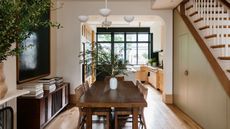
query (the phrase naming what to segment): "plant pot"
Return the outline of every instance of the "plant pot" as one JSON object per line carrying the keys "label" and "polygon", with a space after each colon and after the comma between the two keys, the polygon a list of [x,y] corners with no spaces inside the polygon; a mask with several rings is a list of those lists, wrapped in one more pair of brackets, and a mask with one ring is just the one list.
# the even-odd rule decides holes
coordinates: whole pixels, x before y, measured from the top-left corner
{"label": "plant pot", "polygon": [[114,90],[117,89],[117,78],[113,77],[111,77],[110,80],[110,89]]}
{"label": "plant pot", "polygon": [[3,69],[3,65],[4,67],[3,63],[0,63],[0,99],[2,99],[6,94],[8,89],[6,84],[5,83],[5,77]]}

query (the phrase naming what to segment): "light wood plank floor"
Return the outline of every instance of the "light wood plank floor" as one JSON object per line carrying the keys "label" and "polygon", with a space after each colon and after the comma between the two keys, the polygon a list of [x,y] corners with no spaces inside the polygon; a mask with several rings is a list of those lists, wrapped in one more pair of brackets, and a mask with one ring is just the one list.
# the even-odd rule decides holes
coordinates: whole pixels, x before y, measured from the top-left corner
{"label": "light wood plank floor", "polygon": [[[148,85],[144,85],[148,88],[148,95],[147,100],[148,106],[144,111],[147,127],[147,129],[203,129],[191,119],[175,106],[173,105],[167,105],[164,103],[162,101],[161,93],[157,90]],[[99,123],[97,122],[93,124],[93,129],[103,129],[104,127],[103,123]],[[121,128],[123,129],[130,129],[132,128],[131,123],[126,123],[124,127]]]}

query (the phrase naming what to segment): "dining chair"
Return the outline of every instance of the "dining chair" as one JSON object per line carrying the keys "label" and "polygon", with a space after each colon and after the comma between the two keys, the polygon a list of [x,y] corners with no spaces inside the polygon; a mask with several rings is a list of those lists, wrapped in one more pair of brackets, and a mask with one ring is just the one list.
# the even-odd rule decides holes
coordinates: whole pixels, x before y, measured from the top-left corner
{"label": "dining chair", "polygon": [[88,90],[90,86],[89,87],[89,82],[87,81],[86,80],[84,84],[83,82],[83,84],[86,92]]}
{"label": "dining chair", "polygon": [[[111,109],[109,108],[92,108],[92,115],[105,116],[106,116],[106,129],[109,129],[110,125],[110,115]],[[79,108],[80,114],[79,120],[78,121],[78,125],[77,129],[82,128],[86,121],[86,110],[83,106],[82,108]],[[89,88],[86,90],[84,85],[82,85],[78,86],[75,90],[76,98],[79,103],[80,99],[80,98]]]}
{"label": "dining chair", "polygon": [[[116,79],[119,81],[124,81],[124,76],[116,76]],[[104,81],[109,81],[111,77],[112,76],[106,76],[104,79]]]}
{"label": "dining chair", "polygon": [[[128,116],[132,115],[132,108],[115,108],[114,114],[115,116],[115,129],[118,129],[119,124],[118,126],[119,117],[120,117],[122,121],[123,118],[119,116]],[[146,126],[144,115],[144,108],[140,108],[139,111],[138,118],[139,116],[140,121],[139,121],[142,126],[142,128],[145,127],[143,128],[147,129]],[[144,85],[140,83],[138,83],[138,87],[144,98],[146,101],[147,97],[148,89],[144,87]]]}

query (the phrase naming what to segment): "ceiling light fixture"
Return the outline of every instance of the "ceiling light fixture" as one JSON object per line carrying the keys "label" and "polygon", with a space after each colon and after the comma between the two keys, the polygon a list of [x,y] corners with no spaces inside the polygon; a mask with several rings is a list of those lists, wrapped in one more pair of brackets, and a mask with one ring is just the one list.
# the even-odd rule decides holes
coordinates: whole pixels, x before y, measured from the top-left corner
{"label": "ceiling light fixture", "polygon": [[82,22],[87,22],[88,20],[88,16],[84,15],[79,15],[81,16],[78,16],[79,21]]}
{"label": "ceiling light fixture", "polygon": [[107,0],[105,0],[105,8],[103,8],[99,10],[100,14],[104,17],[106,17],[110,15],[111,10],[107,8]]}
{"label": "ceiling light fixture", "polygon": [[133,21],[134,20],[134,16],[124,16],[124,20],[129,23]]}
{"label": "ceiling light fixture", "polygon": [[[100,9],[99,11],[100,15],[104,17],[106,19],[101,23],[102,25],[102,27],[107,27],[107,28],[112,25],[112,21],[108,21],[107,17],[110,15],[111,11],[108,7],[108,5],[107,0],[105,0],[105,7]],[[82,16],[78,16],[79,21],[82,22],[87,22],[89,18],[89,17],[85,15],[80,15]],[[125,21],[129,23],[133,21],[134,20],[134,16],[125,16],[123,17]]]}

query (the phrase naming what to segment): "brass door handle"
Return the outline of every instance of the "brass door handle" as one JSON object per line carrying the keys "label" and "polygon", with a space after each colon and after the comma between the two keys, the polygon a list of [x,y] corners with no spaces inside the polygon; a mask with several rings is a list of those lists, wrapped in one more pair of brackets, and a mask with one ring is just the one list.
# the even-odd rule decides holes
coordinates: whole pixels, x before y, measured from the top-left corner
{"label": "brass door handle", "polygon": [[185,70],[184,73],[185,76],[188,76],[189,73],[188,70]]}

